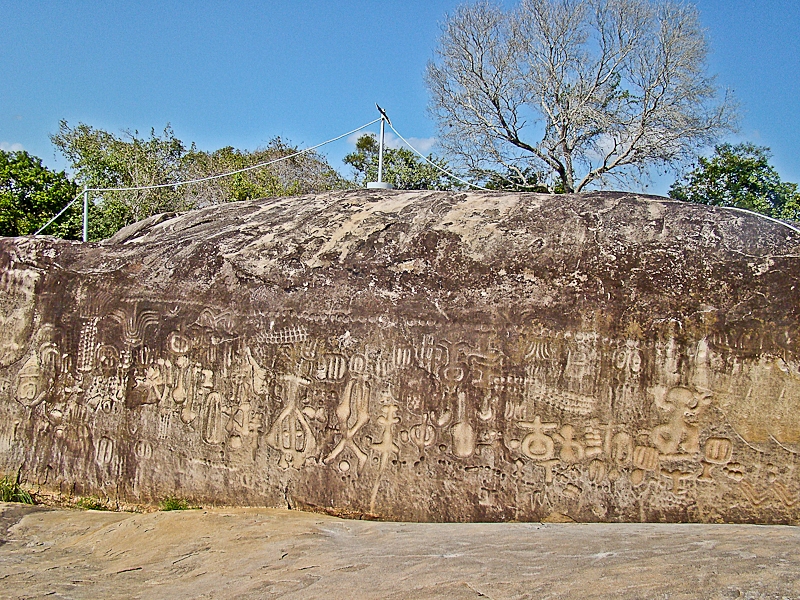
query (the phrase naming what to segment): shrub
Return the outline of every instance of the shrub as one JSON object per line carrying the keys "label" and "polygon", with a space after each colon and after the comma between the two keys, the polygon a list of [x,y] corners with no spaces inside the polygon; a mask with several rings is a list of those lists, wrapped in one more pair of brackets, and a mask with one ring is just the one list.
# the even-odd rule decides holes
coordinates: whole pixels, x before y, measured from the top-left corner
{"label": "shrub", "polygon": [[160,510],[165,511],[181,510],[185,510],[193,508],[197,508],[189,505],[189,503],[184,499],[177,498],[177,497],[168,496],[162,500],[160,504]]}
{"label": "shrub", "polygon": [[11,476],[6,476],[0,479],[0,499],[4,502],[16,502],[28,504],[36,504],[31,494],[22,488],[20,481],[20,472],[18,472],[15,479]]}
{"label": "shrub", "polygon": [[106,511],[110,509],[107,504],[98,498],[92,496],[88,496],[77,499],[76,506],[83,509],[90,510]]}

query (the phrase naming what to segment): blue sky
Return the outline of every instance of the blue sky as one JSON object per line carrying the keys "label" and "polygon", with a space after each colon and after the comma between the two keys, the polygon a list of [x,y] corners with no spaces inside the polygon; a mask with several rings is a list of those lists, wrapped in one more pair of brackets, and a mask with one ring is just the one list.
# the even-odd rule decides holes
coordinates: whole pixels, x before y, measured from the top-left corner
{"label": "blue sky", "polygon": [[[118,133],[121,129],[161,130],[170,122],[179,138],[210,151],[227,145],[253,150],[278,135],[298,146],[313,145],[377,118],[374,102],[384,105],[398,130],[426,150],[437,134],[435,125],[426,112],[428,97],[422,74],[435,49],[440,23],[461,1],[325,1],[263,2],[247,1],[213,2],[22,1],[0,0],[0,149],[24,149],[42,158],[49,167],[64,168],[64,161],[55,155],[47,135],[55,132],[62,117],[74,125],[81,122]],[[772,148],[773,162],[784,180],[800,182],[800,155],[797,141],[800,134],[800,1],[698,0],[697,5],[711,45],[709,71],[718,75],[719,86],[733,90],[742,107],[741,131],[729,141],[749,141]],[[344,141],[322,148],[332,165],[347,173],[340,160],[353,146]],[[673,177],[659,179],[649,190],[665,194]]]}

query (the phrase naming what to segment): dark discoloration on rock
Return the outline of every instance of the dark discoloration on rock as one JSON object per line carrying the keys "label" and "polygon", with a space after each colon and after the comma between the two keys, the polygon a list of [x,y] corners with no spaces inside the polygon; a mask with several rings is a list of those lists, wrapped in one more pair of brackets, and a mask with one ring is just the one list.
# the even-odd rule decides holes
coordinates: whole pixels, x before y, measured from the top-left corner
{"label": "dark discoloration on rock", "polygon": [[106,494],[124,501],[145,502],[176,494],[203,503],[290,505],[408,520],[538,520],[556,512],[577,520],[798,522],[800,490],[795,464],[800,447],[800,377],[798,367],[800,234],[758,216],[634,195],[601,193],[568,196],[361,191],[226,205],[134,225],[104,244],[88,245],[45,239],[0,239],[3,330],[0,335],[0,466],[10,471],[21,465],[31,482],[65,492]]}

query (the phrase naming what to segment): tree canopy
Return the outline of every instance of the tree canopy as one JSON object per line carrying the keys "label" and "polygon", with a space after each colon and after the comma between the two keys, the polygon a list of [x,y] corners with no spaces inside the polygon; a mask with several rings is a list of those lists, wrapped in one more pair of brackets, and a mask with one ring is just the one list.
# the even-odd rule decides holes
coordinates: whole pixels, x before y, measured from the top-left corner
{"label": "tree canopy", "polygon": [[725,144],[717,145],[712,158],[698,157],[695,167],[672,185],[669,192],[670,198],[710,205],[743,208],[778,218],[800,221],[800,195],[797,184],[782,181],[777,171],[769,162],[771,156],[769,148],[756,146],[750,143],[742,143],[737,145]]}
{"label": "tree canopy", "polygon": [[[24,151],[8,152],[0,150],[0,236],[13,236],[33,234],[78,195],[78,187],[62,172],[55,172],[43,166],[40,159]],[[62,237],[77,239],[81,232],[79,202],[53,226],[48,232]]]}
{"label": "tree canopy", "polygon": [[[393,185],[396,189],[419,190],[449,190],[459,186],[456,181],[444,173],[441,169],[450,170],[446,160],[429,155],[428,159],[440,168],[422,160],[412,151],[404,148],[394,149],[384,148],[383,180]],[[377,181],[379,154],[379,144],[374,134],[366,134],[359,137],[356,143],[356,151],[345,156],[344,162],[353,167],[355,183],[362,187],[368,182]]]}
{"label": "tree canopy", "polygon": [[719,98],[713,78],[706,74],[707,43],[694,6],[675,0],[523,0],[516,8],[507,11],[485,0],[458,8],[444,23],[434,60],[428,64],[426,79],[431,95],[430,110],[438,122],[441,146],[475,172],[488,167],[520,172],[528,168],[546,173],[552,188],[570,192],[618,181],[641,179],[654,166],[674,166],[685,162],[736,124],[735,104],[727,97]]}
{"label": "tree canopy", "polygon": [[72,128],[66,121],[61,121],[58,133],[51,136],[51,141],[70,163],[77,185],[88,188],[129,188],[163,185],[157,189],[109,191],[95,194],[90,206],[89,239],[96,240],[110,236],[124,226],[158,213],[184,210],[228,201],[300,194],[346,187],[346,183],[321,155],[309,152],[270,165],[224,177],[181,186],[168,185],[176,182],[193,180],[244,169],[294,154],[298,150],[278,137],[271,140],[266,147],[252,152],[227,147],[211,152],[198,150],[193,143],[188,145],[176,137],[169,125],[158,135],[153,128],[148,136],[142,136],[136,131],[127,130],[118,135],[81,123]]}

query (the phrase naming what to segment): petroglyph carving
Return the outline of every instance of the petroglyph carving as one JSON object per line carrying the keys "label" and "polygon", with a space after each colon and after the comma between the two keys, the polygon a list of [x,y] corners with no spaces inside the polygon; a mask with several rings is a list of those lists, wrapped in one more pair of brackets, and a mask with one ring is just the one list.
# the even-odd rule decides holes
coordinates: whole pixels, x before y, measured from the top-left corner
{"label": "petroglyph carving", "polygon": [[412,427],[409,433],[409,437],[421,450],[427,447],[433,446],[436,442],[437,434],[435,427],[429,423],[427,414],[425,414],[423,422]]}
{"label": "petroglyph carving", "polygon": [[284,375],[280,377],[282,396],[284,407],[267,434],[267,443],[272,447],[281,452],[279,464],[281,468],[292,468],[299,469],[303,467],[307,459],[314,455],[317,447],[317,443],[313,432],[301,408],[301,394],[311,382],[307,379],[296,375]]}
{"label": "petroglyph carving", "polygon": [[466,418],[466,393],[462,391],[458,391],[458,412],[457,421],[452,427],[451,432],[453,443],[453,452],[457,457],[466,458],[472,455],[476,447],[476,437],[475,430]]}
{"label": "petroglyph carving", "polygon": [[304,327],[300,326],[296,326],[285,329],[265,332],[260,337],[260,341],[266,344],[284,345],[285,344],[293,344],[306,342],[309,338],[308,330]]}
{"label": "petroglyph carving", "polygon": [[51,342],[44,342],[39,346],[38,351],[33,353],[26,361],[18,374],[17,383],[16,399],[21,404],[32,409],[40,405],[56,393],[56,381],[59,375],[61,364],[61,356],[57,346]]}
{"label": "petroglyph carving", "polygon": [[374,513],[378,493],[381,481],[392,455],[400,453],[400,449],[394,440],[394,426],[400,422],[400,418],[397,415],[398,407],[395,403],[391,393],[387,389],[382,396],[382,413],[377,420],[378,424],[382,427],[382,431],[379,442],[372,445],[372,449],[378,453],[379,457],[379,469],[370,499],[370,512]]}
{"label": "petroglyph carving", "polygon": [[553,458],[555,446],[552,437],[544,433],[558,428],[558,423],[542,423],[540,415],[536,415],[533,422],[521,422],[517,424],[520,428],[532,430],[523,439],[520,445],[520,450],[523,455],[534,461],[547,461]]}
{"label": "petroglyph carving", "polygon": [[636,468],[631,475],[631,480],[634,485],[638,485],[642,482],[646,471],[655,472],[659,467],[659,453],[657,449],[651,447],[641,446],[634,447],[633,458],[633,463]]}
{"label": "petroglyph carving", "polygon": [[231,448],[235,450],[243,447],[249,442],[251,450],[256,443],[258,433],[262,427],[262,420],[260,415],[253,410],[253,408],[249,402],[242,402],[231,416],[226,426],[226,431],[229,435],[228,442]]}
{"label": "petroglyph carving", "polygon": [[627,340],[625,345],[617,350],[614,355],[614,365],[617,369],[629,371],[635,374],[640,372],[642,367],[642,356],[637,343],[632,340]]}
{"label": "petroglyph carving", "polygon": [[554,440],[561,444],[559,457],[563,462],[570,463],[575,463],[583,460],[585,453],[584,446],[576,439],[573,425],[565,424],[557,433],[552,436]]}
{"label": "petroglyph carving", "polygon": [[148,328],[159,324],[159,318],[158,314],[150,310],[139,310],[138,305],[134,305],[130,310],[116,309],[109,314],[109,317],[120,324],[122,328],[122,334],[125,344],[130,347],[137,347],[142,344]]}
{"label": "petroglyph carving", "polygon": [[192,340],[187,336],[177,331],[173,331],[168,335],[167,340],[168,349],[173,353],[177,355],[185,355],[191,350],[192,344]]}
{"label": "petroglyph carving", "polygon": [[206,399],[202,411],[202,440],[208,444],[217,445],[224,443],[226,435],[223,410],[224,410],[223,400],[221,396],[218,392],[211,392]]}
{"label": "petroglyph carving", "polygon": [[234,318],[230,311],[225,311],[217,312],[210,308],[205,308],[195,322],[198,325],[216,331],[230,333],[234,331],[235,327]]}
{"label": "petroglyph carving", "polygon": [[97,329],[98,317],[94,317],[86,319],[81,328],[76,369],[81,372],[91,372],[94,368],[95,353],[97,350]]}
{"label": "petroglyph carving", "polygon": [[712,471],[713,465],[723,466],[731,461],[733,445],[730,439],[717,437],[707,438],[704,449],[705,453],[703,464],[703,473],[698,477],[698,481],[713,482]]}
{"label": "petroglyph carving", "polygon": [[651,442],[663,454],[674,454],[681,450],[686,453],[691,454],[699,453],[700,449],[699,442],[700,429],[696,420],[710,403],[710,394],[697,392],[684,387],[673,387],[661,398],[656,396],[656,405],[667,414],[668,422],[654,428],[651,437]]}
{"label": "petroglyph carving", "polygon": [[685,482],[694,479],[697,475],[693,472],[686,472],[679,469],[671,470],[663,468],[660,471],[662,476],[672,481],[672,486],[671,491],[675,494],[686,494]]}
{"label": "petroglyph carving", "polygon": [[[0,471],[22,469],[29,480],[142,503],[171,494],[229,504],[315,506],[407,520],[539,520],[555,511],[579,520],[714,520],[788,523],[800,520],[800,486],[794,469],[800,452],[800,333],[795,292],[800,285],[800,236],[772,221],[624,195],[551,196],[391,191],[381,198],[352,191],[339,195],[220,205],[201,218],[210,235],[197,235],[197,214],[146,226],[126,242],[83,245],[47,239],[0,239]],[[566,222],[584,221],[580,245],[559,236]],[[648,233],[654,209],[667,224],[657,239]],[[749,274],[772,259],[781,277]],[[308,267],[323,240],[332,250]]]}
{"label": "petroglyph carving", "polygon": [[33,353],[24,364],[18,375],[18,379],[16,397],[18,402],[30,408],[37,406],[42,402],[47,391],[42,382],[42,375],[38,353]]}
{"label": "petroglyph carving", "polygon": [[96,454],[96,460],[99,466],[106,465],[112,462],[114,451],[114,441],[107,437],[102,437],[97,441]]}
{"label": "petroglyph carving", "polygon": [[173,366],[170,361],[158,358],[155,363],[141,369],[135,377],[135,386],[134,391],[136,394],[138,404],[158,404],[168,398],[171,390],[172,372]]}
{"label": "petroglyph carving", "polygon": [[[336,411],[341,439],[329,454],[325,457],[324,461],[327,465],[337,458],[343,451],[348,449],[354,453],[357,460],[356,476],[364,466],[368,457],[355,441],[355,437],[359,432],[370,420],[369,407],[371,389],[367,376],[363,371],[363,365],[359,361],[355,365],[357,369],[347,385]],[[349,470],[351,464],[348,461],[345,470]]]}
{"label": "petroglyph carving", "polygon": [[346,357],[338,354],[325,355],[320,357],[316,365],[316,370],[315,375],[318,380],[336,382],[343,380],[347,373],[347,367],[348,361]]}

